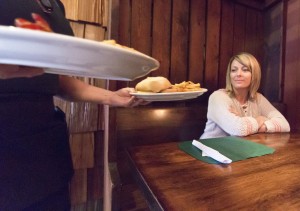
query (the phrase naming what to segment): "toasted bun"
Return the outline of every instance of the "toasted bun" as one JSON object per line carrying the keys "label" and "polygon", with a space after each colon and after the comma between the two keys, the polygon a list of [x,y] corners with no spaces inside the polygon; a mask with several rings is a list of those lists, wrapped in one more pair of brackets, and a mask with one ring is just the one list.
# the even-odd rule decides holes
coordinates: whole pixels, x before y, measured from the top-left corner
{"label": "toasted bun", "polygon": [[169,80],[164,77],[160,76],[156,76],[158,77],[148,77],[137,84],[135,88],[136,88],[137,91],[149,92],[153,92],[157,93],[162,91],[171,87],[172,85]]}

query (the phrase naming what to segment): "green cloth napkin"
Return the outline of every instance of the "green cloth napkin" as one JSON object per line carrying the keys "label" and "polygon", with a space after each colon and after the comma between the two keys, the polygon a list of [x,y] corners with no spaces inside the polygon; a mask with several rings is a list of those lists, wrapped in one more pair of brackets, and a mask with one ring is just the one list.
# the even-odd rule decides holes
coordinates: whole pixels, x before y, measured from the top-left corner
{"label": "green cloth napkin", "polygon": [[[276,150],[264,145],[249,141],[238,137],[228,136],[226,137],[206,139],[200,139],[199,141],[203,144],[216,150],[232,160],[232,162],[242,160],[253,157],[256,157],[268,154],[271,154]],[[181,150],[187,153],[193,157],[199,160],[212,164],[218,164],[219,162],[207,156],[202,157],[202,151],[194,146],[192,145],[192,141],[185,141],[178,144],[178,145]]]}

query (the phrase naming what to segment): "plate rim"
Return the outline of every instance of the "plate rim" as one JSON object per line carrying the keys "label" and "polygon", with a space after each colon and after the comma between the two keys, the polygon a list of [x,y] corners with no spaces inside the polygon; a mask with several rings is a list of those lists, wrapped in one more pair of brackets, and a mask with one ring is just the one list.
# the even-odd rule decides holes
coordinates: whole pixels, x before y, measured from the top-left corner
{"label": "plate rim", "polygon": [[145,92],[139,92],[141,91],[134,92],[129,93],[134,96],[174,96],[182,94],[186,95],[191,94],[200,93],[204,93],[208,91],[206,88],[201,88],[201,90],[190,91],[186,92],[169,92],[161,93]]}
{"label": "plate rim", "polygon": [[[6,54],[0,57],[0,63],[5,64],[11,64],[33,66],[44,68],[46,74],[48,73],[64,75],[68,75],[116,80],[132,81],[145,76],[158,69],[160,65],[159,61],[152,57],[134,49],[135,50],[128,49],[121,46],[115,46],[111,44],[99,41],[91,40],[73,36],[67,35],[20,28],[13,26],[0,26],[0,35],[3,35],[0,41],[3,45],[0,48],[4,50],[9,48],[14,39],[24,40],[25,43],[34,43],[39,44],[39,42],[44,43],[45,47],[49,43],[55,43],[55,49],[59,50],[63,46],[69,45],[73,48],[78,46],[83,49],[87,48],[92,54],[96,49],[98,54],[103,48],[103,52],[108,51],[112,54],[116,53],[118,55],[126,54],[127,58],[132,56],[133,61],[141,59],[145,62],[145,66],[141,65],[143,62],[133,65],[137,65],[138,69],[134,71],[130,71],[129,66],[127,68],[124,75],[124,69],[118,67],[118,65],[112,66],[111,69],[117,70],[112,73],[106,69],[109,66],[104,64],[101,69],[101,63],[95,61],[92,65],[84,67],[87,65],[83,63],[75,68],[72,62],[64,64],[62,63],[57,63],[49,61],[35,61],[34,58],[25,57],[22,59],[22,53],[17,54],[16,58],[10,58],[10,54],[14,52],[18,52],[18,46],[14,46],[13,50],[9,51],[9,54]],[[96,73],[88,70],[93,69],[98,69]],[[37,50],[32,50],[33,53],[37,53]],[[142,69],[148,66],[148,70]],[[75,55],[71,53],[70,58]],[[53,54],[49,54],[50,57]]]}

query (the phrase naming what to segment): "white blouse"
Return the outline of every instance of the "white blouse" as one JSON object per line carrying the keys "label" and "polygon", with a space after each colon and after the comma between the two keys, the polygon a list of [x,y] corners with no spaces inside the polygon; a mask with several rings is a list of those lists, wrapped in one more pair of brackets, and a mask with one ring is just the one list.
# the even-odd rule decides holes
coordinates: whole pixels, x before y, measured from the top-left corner
{"label": "white blouse", "polygon": [[[268,119],[265,123],[268,133],[281,132],[289,132],[290,128],[289,124],[284,116],[261,94],[257,92],[257,96],[255,100],[250,100],[244,105],[240,105],[236,99],[229,96],[225,89],[219,89],[211,94],[209,98],[208,106],[207,119],[206,126],[203,133],[200,138],[201,139],[220,137],[229,136],[245,136],[259,132],[258,131],[258,124],[255,118],[259,116],[264,116],[268,118]],[[234,114],[228,109],[233,108],[238,115]]]}

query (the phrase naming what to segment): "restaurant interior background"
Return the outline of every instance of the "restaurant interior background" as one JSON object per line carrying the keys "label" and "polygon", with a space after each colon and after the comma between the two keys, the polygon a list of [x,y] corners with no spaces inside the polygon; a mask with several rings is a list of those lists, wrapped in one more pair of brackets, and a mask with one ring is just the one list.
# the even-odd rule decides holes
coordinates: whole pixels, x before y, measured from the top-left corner
{"label": "restaurant interior background", "polygon": [[[208,96],[215,90],[224,87],[227,64],[231,56],[241,51],[247,51],[256,56],[262,67],[262,79],[260,91],[283,112],[290,124],[293,131],[300,131],[300,107],[298,103],[300,85],[298,81],[300,74],[299,68],[300,56],[300,0],[62,0],[66,8],[66,14],[77,37],[99,41],[106,39],[114,39],[120,44],[131,47],[155,58],[160,62],[160,68],[148,76],[165,76],[173,83],[178,83],[190,80],[208,89],[207,93],[197,99],[185,101],[171,102],[157,102],[141,107],[132,109],[114,108],[109,108],[109,122],[105,121],[105,116],[108,112],[104,106],[87,103],[71,103],[55,98],[57,104],[66,112],[70,133],[70,142],[75,172],[71,185],[71,201],[73,210],[103,210],[104,167],[105,155],[104,144],[105,138],[109,139],[108,161],[112,182],[112,209],[135,210],[146,206],[127,169],[121,149],[126,146],[156,143],[162,141],[158,138],[162,135],[165,141],[170,134],[170,141],[180,141],[185,138],[201,134],[206,120],[206,109]],[[132,82],[116,81],[106,81],[101,79],[81,78],[85,82],[113,90],[127,86],[134,87],[143,77]],[[180,133],[180,128],[187,123],[185,134]],[[189,112],[187,117],[184,112]],[[197,122],[192,119],[197,117]]]}

